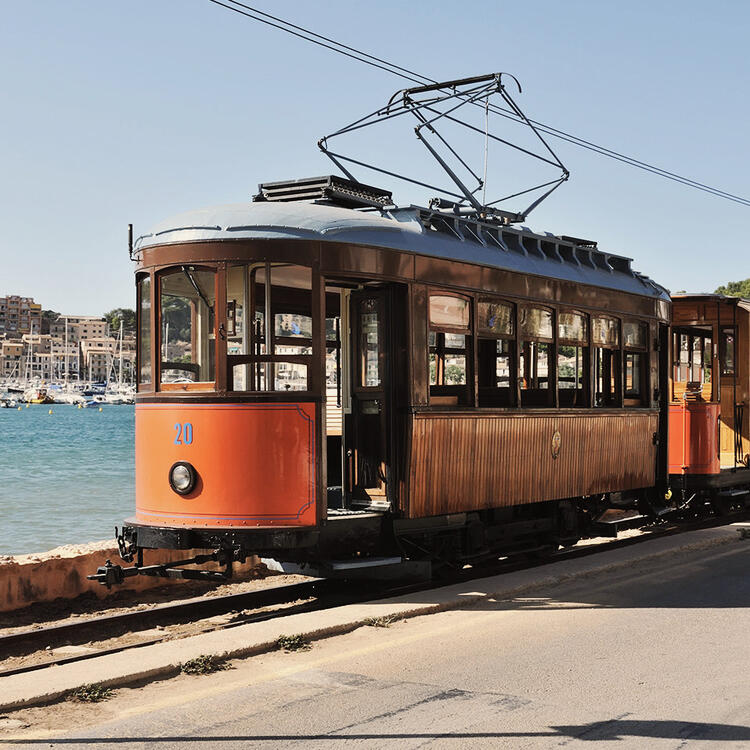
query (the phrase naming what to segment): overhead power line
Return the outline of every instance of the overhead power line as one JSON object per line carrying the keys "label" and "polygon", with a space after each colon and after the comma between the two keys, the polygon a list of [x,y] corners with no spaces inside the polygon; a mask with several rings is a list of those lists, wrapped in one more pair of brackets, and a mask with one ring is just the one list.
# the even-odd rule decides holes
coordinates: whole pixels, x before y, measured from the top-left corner
{"label": "overhead power line", "polygon": [[[421,85],[439,83],[436,80],[320,34],[281,18],[262,11],[238,0],[207,0],[210,2],[248,18],[293,35],[301,39],[406,80]],[[750,206],[750,199],[728,192],[627,155],[546,124],[529,118],[530,122],[541,132],[595,153],[677,183],[746,206]],[[523,123],[516,113],[496,105],[490,105],[489,110],[496,114],[516,123]]]}

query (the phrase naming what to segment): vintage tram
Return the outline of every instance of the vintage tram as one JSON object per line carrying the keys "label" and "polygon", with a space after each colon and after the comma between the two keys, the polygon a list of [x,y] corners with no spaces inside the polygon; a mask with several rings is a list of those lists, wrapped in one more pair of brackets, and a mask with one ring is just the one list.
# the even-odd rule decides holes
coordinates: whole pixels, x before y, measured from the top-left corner
{"label": "vintage tram", "polygon": [[[136,510],[118,537],[122,557],[130,562],[145,549],[209,549],[224,565],[254,554],[328,573],[411,560],[458,564],[487,556],[568,545],[589,534],[608,508],[650,509],[662,502],[668,484],[666,435],[670,299],[665,289],[632,269],[629,259],[599,250],[595,242],[549,234],[440,208],[394,207],[389,193],[338,177],[264,184],[253,202],[184,213],[162,224],[135,243],[138,333],[136,421]],[[123,579],[123,568],[113,566],[98,577],[108,583]]]}
{"label": "vintage tram", "polygon": [[737,506],[745,506],[750,498],[750,433],[748,409],[750,394],[750,300],[715,294],[675,294],[673,300],[669,420],[669,464],[670,484],[673,490],[680,493],[681,503],[708,502],[718,513],[725,513]]}

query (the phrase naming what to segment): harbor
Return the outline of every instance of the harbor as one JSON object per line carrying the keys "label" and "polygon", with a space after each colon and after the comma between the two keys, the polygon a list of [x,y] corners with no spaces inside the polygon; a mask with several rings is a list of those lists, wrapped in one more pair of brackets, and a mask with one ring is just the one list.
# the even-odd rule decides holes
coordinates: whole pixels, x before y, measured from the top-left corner
{"label": "harbor", "polygon": [[0,555],[15,555],[42,552],[64,544],[76,544],[114,538],[113,521],[129,514],[134,502],[133,475],[134,406],[102,403],[93,408],[79,408],[72,404],[28,404],[19,402],[15,409],[0,409],[0,431],[3,436],[3,474],[0,486]]}

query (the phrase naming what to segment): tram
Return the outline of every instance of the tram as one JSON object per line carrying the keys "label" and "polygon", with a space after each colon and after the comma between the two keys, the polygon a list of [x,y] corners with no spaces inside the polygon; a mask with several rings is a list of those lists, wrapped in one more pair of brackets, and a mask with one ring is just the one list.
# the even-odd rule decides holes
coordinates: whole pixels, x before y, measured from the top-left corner
{"label": "tram", "polygon": [[594,241],[544,233],[435,206],[395,208],[389,192],[337,177],[262,184],[253,202],[188,212],[164,222],[135,243],[137,303],[136,510],[117,536],[123,558],[137,566],[99,574],[108,585],[138,571],[143,549],[207,549],[225,566],[252,554],[326,573],[412,561],[457,565],[492,555],[551,548],[588,536],[610,508],[650,509],[664,497],[668,479],[666,440],[670,299],[664,288],[632,269],[630,259],[600,250]]}
{"label": "tram", "polygon": [[750,359],[748,355],[750,340],[750,300],[714,294],[678,294],[673,296],[669,420],[669,470],[671,487],[678,492],[682,503],[706,501],[719,513],[726,513],[750,501],[750,417],[748,410],[750,395]]}

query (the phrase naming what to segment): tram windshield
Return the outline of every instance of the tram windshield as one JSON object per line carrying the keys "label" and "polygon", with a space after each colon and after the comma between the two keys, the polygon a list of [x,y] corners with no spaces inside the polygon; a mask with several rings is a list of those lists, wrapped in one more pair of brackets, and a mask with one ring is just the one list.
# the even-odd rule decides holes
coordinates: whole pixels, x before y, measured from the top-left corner
{"label": "tram windshield", "polygon": [[310,268],[287,264],[262,263],[253,265],[240,265],[229,267],[227,274],[227,352],[229,365],[230,391],[306,391],[310,389],[309,380],[311,373],[313,346],[312,273]]}
{"label": "tram windshield", "polygon": [[161,380],[162,384],[177,383],[207,383],[211,387],[214,380],[215,342],[215,272],[189,266],[183,266],[160,276],[160,342]]}

